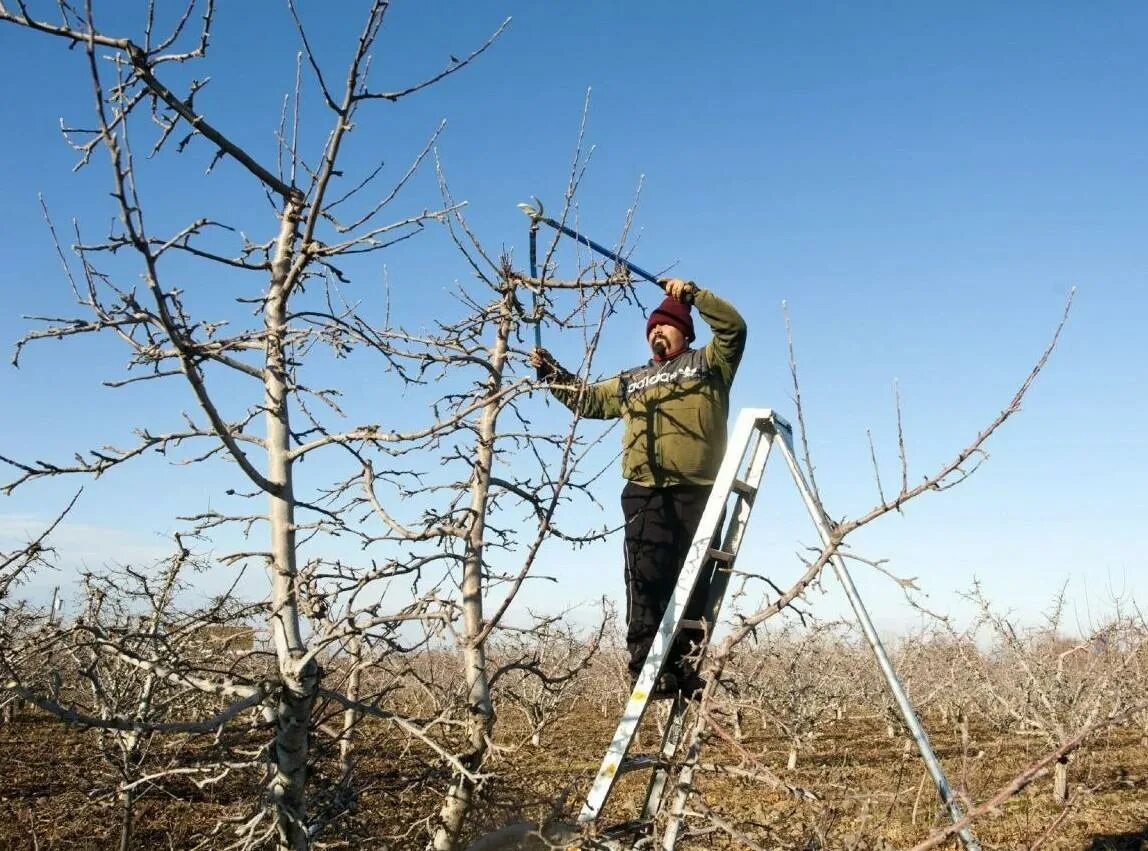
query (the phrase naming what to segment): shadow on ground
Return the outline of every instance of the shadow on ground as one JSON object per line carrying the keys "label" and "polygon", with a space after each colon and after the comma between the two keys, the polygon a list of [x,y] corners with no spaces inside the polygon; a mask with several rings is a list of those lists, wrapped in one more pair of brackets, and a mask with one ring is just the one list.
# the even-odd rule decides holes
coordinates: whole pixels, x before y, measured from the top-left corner
{"label": "shadow on ground", "polygon": [[1095,835],[1089,847],[1089,851],[1148,851],[1148,826],[1141,830],[1129,833]]}

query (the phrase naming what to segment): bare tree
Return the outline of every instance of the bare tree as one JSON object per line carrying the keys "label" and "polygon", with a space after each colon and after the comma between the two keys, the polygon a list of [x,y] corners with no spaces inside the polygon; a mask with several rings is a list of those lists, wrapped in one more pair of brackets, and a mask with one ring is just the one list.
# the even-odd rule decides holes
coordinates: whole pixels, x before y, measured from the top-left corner
{"label": "bare tree", "polygon": [[[21,546],[6,552],[0,551],[0,665],[8,666],[13,657],[19,657],[22,648],[39,641],[42,634],[50,632],[59,620],[59,610],[62,603],[57,589],[49,606],[45,609],[15,597],[15,592],[37,570],[54,568],[55,553],[49,543],[49,538],[74,507],[79,496],[78,492],[60,513],[36,535]],[[25,701],[17,694],[6,689],[0,696],[0,720],[6,723],[12,720],[16,710]],[[39,671],[34,674],[42,682],[45,671]]]}
{"label": "bare tree", "polygon": [[[1118,612],[1114,619],[1077,638],[1068,636],[1066,628],[1066,597],[1063,589],[1055,596],[1039,627],[1019,628],[993,608],[978,585],[970,595],[980,610],[980,625],[986,628],[994,642],[992,653],[967,661],[994,710],[1011,721],[1012,730],[1038,735],[1048,747],[1059,748],[1099,720],[1125,714],[1144,695],[1133,673],[1141,654],[1144,638],[1134,621]],[[1068,798],[1068,770],[1071,754],[1066,752],[1054,765],[1053,798],[1062,805]]]}
{"label": "bare tree", "polygon": [[811,748],[819,729],[834,716],[834,711],[847,687],[845,681],[834,670],[844,656],[845,644],[840,623],[821,623],[799,630],[788,623],[775,630],[759,630],[740,658],[743,670],[737,670],[735,707],[758,713],[763,728],[771,728],[788,741],[789,748],[786,769],[796,769],[799,751]]}
{"label": "bare tree", "polygon": [[535,747],[542,746],[542,734],[564,714],[569,712],[582,696],[578,690],[580,676],[595,661],[605,635],[616,628],[616,615],[604,599],[601,618],[596,628],[587,636],[565,622],[566,613],[535,617],[537,622],[519,630],[506,630],[503,638],[492,652],[495,663],[491,678],[501,696],[499,703],[520,713],[526,721],[529,741]]}

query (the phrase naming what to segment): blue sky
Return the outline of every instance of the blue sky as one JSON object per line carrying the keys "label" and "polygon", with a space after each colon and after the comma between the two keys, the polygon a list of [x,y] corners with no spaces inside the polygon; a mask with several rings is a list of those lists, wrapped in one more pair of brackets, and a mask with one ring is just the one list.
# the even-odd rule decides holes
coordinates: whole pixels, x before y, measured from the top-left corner
{"label": "blue sky", "polygon": [[[580,227],[601,242],[613,240],[641,182],[636,263],[698,280],[735,303],[751,323],[751,340],[732,403],[792,412],[781,302],[791,315],[819,484],[833,516],[858,514],[877,500],[865,430],[872,430],[887,483],[897,476],[893,383],[900,387],[911,477],[918,480],[967,444],[1009,399],[1051,336],[1072,286],[1078,291],[1063,341],[1020,412],[988,446],[992,457],[976,476],[951,492],[929,496],[858,536],[860,550],[919,580],[933,608],[961,613],[959,594],[978,576],[996,603],[1031,620],[1066,581],[1082,622],[1116,591],[1148,598],[1141,551],[1148,452],[1142,439],[1148,357],[1143,325],[1148,306],[1148,55],[1148,9],[1138,4],[712,3],[650,3],[404,2],[393,5],[372,66],[379,89],[400,88],[476,47],[509,15],[510,29],[475,65],[415,98],[368,111],[349,138],[347,165],[366,169],[380,156],[399,174],[442,120],[448,122],[438,149],[453,191],[484,240],[525,257],[525,221],[514,205],[534,194],[556,205],[565,184],[586,92],[592,90],[586,142],[595,149],[580,199]],[[41,192],[61,228],[74,216],[93,237],[105,233],[111,214],[103,165],[73,174],[74,155],[59,138],[59,120],[86,126],[90,95],[79,50],[0,26],[0,72],[12,83],[0,90],[3,262],[0,338],[10,344],[29,326],[21,315],[73,313],[36,198]],[[0,368],[0,453],[60,459],[91,443],[125,443],[130,425],[158,411],[192,404],[178,389],[109,391],[98,382],[117,375],[123,355],[111,341],[40,345],[26,352],[21,369]],[[283,3],[249,2],[220,8],[209,65],[172,72],[213,78],[196,103],[258,157],[271,158],[282,99],[292,84],[296,41]],[[202,507],[219,485],[215,470],[170,472],[143,465],[89,483],[60,544],[65,565],[160,551],[174,514]],[[274,226],[264,201],[225,164],[205,178],[206,154],[193,148],[147,190],[154,221],[184,222],[201,208],[226,209],[264,238]],[[385,279],[408,322],[430,322],[467,271],[438,235],[399,246],[370,269],[375,294]],[[560,584],[530,591],[533,607],[622,593],[617,541],[584,552],[548,547],[546,569]],[[797,568],[791,553],[814,537],[779,475],[776,505],[756,512],[747,548],[783,579]],[[80,482],[30,485],[0,500],[0,543],[38,527]],[[360,21],[349,3],[334,17],[304,2],[303,13],[330,74],[340,68]],[[610,326],[598,364],[607,372],[643,358],[642,312],[632,307]],[[880,623],[894,630],[914,621],[890,582],[859,571],[860,584]],[[226,310],[230,281],[189,285],[204,308]],[[832,615],[842,606],[830,580],[815,606]],[[617,477],[603,483],[604,521],[616,511]],[[545,338],[566,360],[577,356],[578,339]],[[129,4],[118,4],[108,26],[130,26]]]}

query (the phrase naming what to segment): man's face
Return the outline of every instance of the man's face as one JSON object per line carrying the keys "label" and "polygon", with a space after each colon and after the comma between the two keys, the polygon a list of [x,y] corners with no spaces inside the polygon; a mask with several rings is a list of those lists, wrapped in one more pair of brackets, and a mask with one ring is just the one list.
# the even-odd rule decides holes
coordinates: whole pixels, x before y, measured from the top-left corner
{"label": "man's face", "polygon": [[657,324],[649,331],[648,340],[651,350],[655,356],[662,357],[679,351],[685,344],[684,334],[675,325],[667,324]]}

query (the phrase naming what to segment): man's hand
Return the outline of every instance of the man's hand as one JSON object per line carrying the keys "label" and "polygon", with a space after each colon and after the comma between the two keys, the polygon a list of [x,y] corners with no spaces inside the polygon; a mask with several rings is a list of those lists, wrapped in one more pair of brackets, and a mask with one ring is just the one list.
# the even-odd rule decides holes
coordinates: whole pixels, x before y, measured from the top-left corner
{"label": "man's hand", "polygon": [[545,348],[535,348],[530,353],[528,357],[530,365],[535,368],[538,379],[541,380],[546,378],[558,371],[558,364],[551,354]]}
{"label": "man's hand", "polygon": [[684,304],[693,304],[693,298],[699,288],[691,281],[675,278],[660,279],[660,281],[667,295]]}

